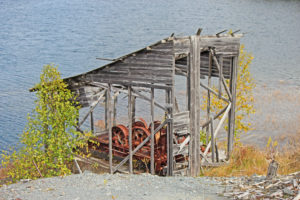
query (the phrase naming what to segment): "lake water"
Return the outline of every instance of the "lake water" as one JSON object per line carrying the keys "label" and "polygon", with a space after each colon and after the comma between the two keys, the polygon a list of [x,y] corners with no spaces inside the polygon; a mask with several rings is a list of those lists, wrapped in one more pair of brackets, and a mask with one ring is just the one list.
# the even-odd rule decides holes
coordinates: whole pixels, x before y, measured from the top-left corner
{"label": "lake water", "polygon": [[[15,144],[26,123],[26,115],[33,109],[34,94],[29,94],[28,89],[38,82],[43,64],[53,63],[57,64],[63,77],[67,77],[93,69],[106,63],[95,59],[97,57],[114,58],[143,47],[169,35],[173,32],[177,35],[187,35],[194,34],[200,26],[204,29],[202,34],[214,34],[225,29],[240,30],[246,36],[241,40],[246,47],[247,51],[252,52],[255,58],[251,70],[258,85],[256,92],[259,98],[258,108],[268,106],[268,113],[274,113],[279,116],[278,120],[285,119],[296,119],[294,126],[298,126],[300,117],[296,118],[300,105],[296,103],[300,101],[299,89],[300,85],[300,44],[299,40],[300,26],[300,1],[286,0],[182,0],[149,1],[143,0],[118,0],[114,1],[94,0],[83,1],[79,0],[25,0],[0,0],[0,150]],[[287,96],[296,95],[291,98],[290,104],[286,105],[286,97],[280,103],[282,110],[278,109],[273,101],[265,101],[259,96],[272,98],[275,91],[283,92]],[[266,130],[259,123],[254,135]],[[265,118],[266,112],[262,111],[258,114]],[[271,123],[269,133],[273,133],[272,127],[278,131]],[[286,111],[290,112],[286,115],[281,113]]]}

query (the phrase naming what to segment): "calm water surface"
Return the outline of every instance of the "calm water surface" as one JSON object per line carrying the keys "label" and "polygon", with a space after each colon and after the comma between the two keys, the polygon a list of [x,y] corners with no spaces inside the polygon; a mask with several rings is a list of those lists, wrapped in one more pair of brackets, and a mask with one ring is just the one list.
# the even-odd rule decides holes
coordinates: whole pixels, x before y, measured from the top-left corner
{"label": "calm water surface", "polygon": [[300,1],[258,0],[179,0],[151,1],[135,0],[129,1],[121,0],[112,1],[94,0],[78,1],[54,0],[50,1],[42,0],[0,0],[0,141],[0,149],[7,149],[9,144],[15,144],[26,123],[26,115],[33,107],[34,95],[27,90],[39,81],[39,75],[44,64],[53,63],[58,64],[63,77],[71,76],[100,66],[105,63],[94,58],[99,57],[114,58],[143,47],[160,39],[168,36],[173,32],[177,35],[183,35],[194,34],[199,27],[204,28],[203,34],[214,34],[225,29],[240,30],[246,34],[242,41],[245,45],[248,51],[252,52],[255,58],[252,68],[253,73],[259,87],[266,85],[271,88],[275,88],[283,82],[282,91],[292,85],[297,92],[300,85],[300,44],[299,40],[300,26]]}

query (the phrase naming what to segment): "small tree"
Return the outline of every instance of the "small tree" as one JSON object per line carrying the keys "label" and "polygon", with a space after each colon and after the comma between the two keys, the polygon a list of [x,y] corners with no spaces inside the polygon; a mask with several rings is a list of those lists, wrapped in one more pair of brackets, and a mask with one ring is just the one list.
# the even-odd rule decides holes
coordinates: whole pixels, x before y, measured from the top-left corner
{"label": "small tree", "polygon": [[21,146],[19,150],[9,154],[6,151],[3,155],[2,167],[9,167],[8,175],[12,177],[13,181],[26,178],[34,179],[42,176],[45,177],[70,174],[70,170],[68,166],[73,160],[74,153],[77,153],[77,146],[81,147],[87,144],[86,137],[82,137],[81,133],[75,130],[74,126],[77,124],[77,120],[79,115],[78,106],[73,95],[61,78],[59,73],[54,65],[47,65],[43,67],[43,72],[40,77],[40,83],[35,86],[37,99],[35,102],[35,108],[30,116],[28,114],[28,122],[20,140]]}

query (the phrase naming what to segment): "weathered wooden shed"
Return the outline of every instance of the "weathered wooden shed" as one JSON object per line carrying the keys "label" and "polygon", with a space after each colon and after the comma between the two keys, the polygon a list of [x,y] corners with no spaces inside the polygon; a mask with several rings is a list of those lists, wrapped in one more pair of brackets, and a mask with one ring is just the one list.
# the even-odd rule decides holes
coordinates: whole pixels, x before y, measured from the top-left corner
{"label": "weathered wooden shed", "polygon": [[[91,129],[96,136],[106,134],[108,137],[110,173],[115,173],[124,163],[129,162],[129,172],[133,173],[133,157],[147,142],[151,144],[150,172],[154,174],[155,163],[154,146],[155,136],[162,127],[166,127],[167,164],[166,169],[167,176],[183,170],[187,175],[194,176],[200,174],[200,166],[207,164],[213,165],[218,163],[215,140],[226,118],[228,117],[227,150],[228,159],[233,147],[235,116],[236,90],[237,69],[241,35],[233,34],[219,34],[201,37],[199,28],[197,35],[182,37],[170,36],[144,48],[113,60],[109,63],[97,69],[65,79],[71,90],[75,92],[82,107],[88,107],[89,111],[78,124],[78,129],[89,116],[91,120]],[[116,96],[120,93],[128,94],[128,126],[129,133],[128,138],[129,152],[116,166],[113,162],[112,128],[115,124],[116,108],[115,104]],[[132,126],[135,116],[135,98],[140,98],[148,101],[151,106],[151,121],[154,125],[154,108],[157,107],[163,110],[165,114],[165,120],[157,127],[152,126],[149,135],[137,146],[132,145]],[[179,111],[176,107],[176,99],[174,89],[176,75],[186,77],[186,109]],[[105,100],[105,131],[97,133],[94,129],[93,111],[99,102]],[[218,113],[211,113],[210,108],[210,98],[212,94],[227,102],[227,106]],[[204,122],[200,118],[201,92],[203,88],[208,97],[208,104]],[[200,143],[200,130],[205,130],[208,142],[205,150],[201,152]],[[155,101],[154,96],[157,90],[164,91],[165,99],[164,103]],[[180,154],[187,158],[184,163],[177,163],[175,157]],[[212,87],[212,84],[217,84],[217,87]],[[229,87],[226,82],[227,78],[229,82]],[[183,138],[180,143],[178,138]],[[208,153],[212,154],[209,158]]]}

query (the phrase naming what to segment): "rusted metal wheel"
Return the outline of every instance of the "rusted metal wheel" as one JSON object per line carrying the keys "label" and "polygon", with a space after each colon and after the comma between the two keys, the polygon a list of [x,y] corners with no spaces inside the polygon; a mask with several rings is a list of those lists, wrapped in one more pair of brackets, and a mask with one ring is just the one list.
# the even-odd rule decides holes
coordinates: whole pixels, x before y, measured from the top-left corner
{"label": "rusted metal wheel", "polygon": [[[137,126],[134,126],[132,129],[132,142],[134,147],[138,146],[141,143],[150,135],[150,133],[146,128]],[[148,141],[147,145],[149,143]]]}
{"label": "rusted metal wheel", "polygon": [[128,148],[129,144],[128,146],[128,138],[129,132],[127,128],[123,125],[119,125],[112,128],[112,141],[115,146],[124,147],[124,148]]}
{"label": "rusted metal wheel", "polygon": [[135,121],[132,125],[134,127],[142,127],[148,129],[147,123],[146,122],[143,118],[139,118],[139,121]]}

